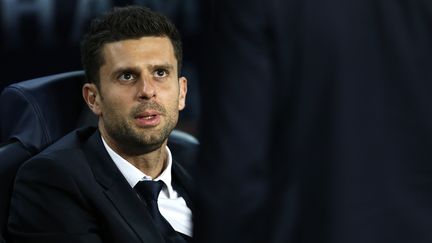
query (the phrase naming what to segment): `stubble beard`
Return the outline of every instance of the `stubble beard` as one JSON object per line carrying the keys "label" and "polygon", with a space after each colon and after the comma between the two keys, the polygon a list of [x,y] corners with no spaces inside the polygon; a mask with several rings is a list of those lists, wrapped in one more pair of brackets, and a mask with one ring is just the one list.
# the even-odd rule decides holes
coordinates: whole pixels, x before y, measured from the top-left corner
{"label": "stubble beard", "polygon": [[[132,110],[127,118],[124,118],[112,111],[109,113],[114,115],[106,118],[104,123],[105,129],[108,134],[116,143],[120,147],[122,151],[131,155],[137,155],[154,151],[161,147],[177,124],[178,114],[173,111],[167,113],[166,109],[159,105],[154,103],[148,103]],[[161,116],[165,118],[165,124],[161,124],[162,128],[139,128],[134,125],[135,114],[150,108],[156,110],[161,113]]]}

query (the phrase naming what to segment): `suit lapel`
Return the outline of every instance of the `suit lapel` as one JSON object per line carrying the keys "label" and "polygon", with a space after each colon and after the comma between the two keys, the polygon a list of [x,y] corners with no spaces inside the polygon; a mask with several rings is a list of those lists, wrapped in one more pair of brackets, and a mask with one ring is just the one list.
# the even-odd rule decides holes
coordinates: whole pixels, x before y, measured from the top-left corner
{"label": "suit lapel", "polygon": [[135,191],[130,186],[124,177],[115,165],[103,145],[99,132],[97,130],[89,139],[83,148],[89,163],[97,180],[105,190],[104,193],[123,218],[143,242],[163,242],[162,236],[159,233],[152,222],[151,217],[142,202],[137,196]]}
{"label": "suit lapel", "polygon": [[108,198],[113,204],[116,208],[122,217],[135,232],[143,242],[163,242],[162,238],[160,234],[155,227],[142,201],[140,201],[133,190],[129,193],[125,193],[123,185],[120,185],[119,183],[115,183],[105,191],[105,194]]}
{"label": "suit lapel", "polygon": [[194,187],[192,182],[192,178],[190,175],[177,161],[173,160],[172,174],[173,180],[173,187],[185,200],[188,206],[192,211],[194,209],[192,201],[194,194]]}

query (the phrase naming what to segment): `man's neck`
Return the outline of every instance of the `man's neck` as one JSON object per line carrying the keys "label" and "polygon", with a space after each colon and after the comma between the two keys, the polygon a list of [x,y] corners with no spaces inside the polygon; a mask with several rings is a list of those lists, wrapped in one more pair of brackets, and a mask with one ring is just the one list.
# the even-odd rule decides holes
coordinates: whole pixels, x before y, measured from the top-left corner
{"label": "man's neck", "polygon": [[158,149],[149,153],[137,156],[128,156],[127,154],[123,154],[116,151],[118,154],[145,174],[153,178],[159,176],[166,167],[167,163],[167,152],[164,144]]}
{"label": "man's neck", "polygon": [[168,156],[166,148],[166,141],[157,149],[152,151],[139,154],[135,153],[128,153],[127,150],[123,149],[114,142],[110,137],[105,134],[101,132],[101,135],[109,147],[119,155],[127,161],[133,165],[145,174],[153,178],[158,177],[167,166],[167,156]]}

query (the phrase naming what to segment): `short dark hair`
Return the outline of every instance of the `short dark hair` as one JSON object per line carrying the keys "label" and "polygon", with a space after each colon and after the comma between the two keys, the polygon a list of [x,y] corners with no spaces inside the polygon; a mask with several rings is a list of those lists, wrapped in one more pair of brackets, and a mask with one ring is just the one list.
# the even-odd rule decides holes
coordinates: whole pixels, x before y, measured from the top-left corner
{"label": "short dark hair", "polygon": [[84,70],[88,81],[93,82],[99,86],[100,82],[99,77],[99,69],[104,63],[104,59],[102,49],[105,44],[130,39],[138,39],[142,37],[154,36],[161,37],[168,37],[173,45],[174,53],[178,63],[178,74],[179,76],[182,62],[182,47],[180,34],[177,29],[168,18],[147,8],[139,6],[127,6],[125,7],[117,7],[100,18],[95,19],[91,22],[89,30],[81,42],[81,57]]}

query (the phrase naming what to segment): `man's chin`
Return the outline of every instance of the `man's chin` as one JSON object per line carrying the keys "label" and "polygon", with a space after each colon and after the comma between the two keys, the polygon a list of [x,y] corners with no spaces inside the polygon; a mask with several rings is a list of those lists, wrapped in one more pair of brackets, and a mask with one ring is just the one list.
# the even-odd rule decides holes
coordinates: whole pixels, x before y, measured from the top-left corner
{"label": "man's chin", "polygon": [[160,138],[153,138],[155,137],[143,139],[143,137],[139,138],[131,139],[129,141],[124,143],[124,145],[128,147],[124,149],[129,151],[129,152],[137,155],[145,153],[149,153],[157,150],[161,148],[165,144],[165,140]]}
{"label": "man's chin", "polygon": [[159,147],[163,145],[167,139],[161,132],[162,131],[147,131],[139,134],[138,133],[138,137],[136,137],[136,140],[139,141],[139,145],[147,147],[148,146],[152,147],[155,146],[159,146]]}

